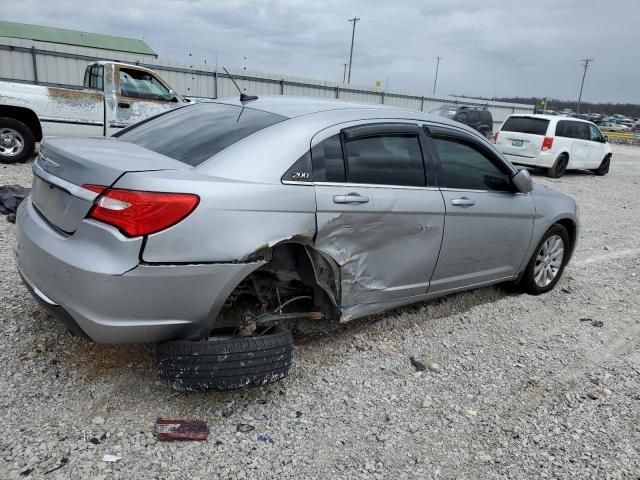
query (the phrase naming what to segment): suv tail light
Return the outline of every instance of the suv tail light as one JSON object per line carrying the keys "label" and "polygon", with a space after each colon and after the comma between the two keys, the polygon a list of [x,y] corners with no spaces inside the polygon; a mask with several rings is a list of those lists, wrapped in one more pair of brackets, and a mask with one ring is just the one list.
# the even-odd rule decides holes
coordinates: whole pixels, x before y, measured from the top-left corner
{"label": "suv tail light", "polygon": [[549,150],[552,148],[553,142],[553,138],[551,137],[545,137],[543,141],[541,150],[544,151]]}
{"label": "suv tail light", "polygon": [[493,143],[496,144],[497,144],[499,133],[500,132],[496,132],[493,136]]}
{"label": "suv tail light", "polygon": [[161,231],[176,224],[185,218],[195,209],[199,202],[199,197],[193,194],[154,192],[118,189],[111,189],[105,186],[93,185],[83,185],[83,188],[100,194],[86,217],[117,227],[124,235],[131,237],[147,235]]}

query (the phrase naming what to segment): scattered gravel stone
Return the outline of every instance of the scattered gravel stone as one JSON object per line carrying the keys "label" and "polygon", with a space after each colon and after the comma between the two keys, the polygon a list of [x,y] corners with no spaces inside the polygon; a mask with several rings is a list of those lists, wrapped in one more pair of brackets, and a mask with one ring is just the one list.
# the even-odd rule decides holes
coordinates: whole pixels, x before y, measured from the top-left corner
{"label": "scattered gravel stone", "polygon": [[437,363],[430,363],[428,366],[431,371],[435,372],[437,373],[442,371],[441,366]]}

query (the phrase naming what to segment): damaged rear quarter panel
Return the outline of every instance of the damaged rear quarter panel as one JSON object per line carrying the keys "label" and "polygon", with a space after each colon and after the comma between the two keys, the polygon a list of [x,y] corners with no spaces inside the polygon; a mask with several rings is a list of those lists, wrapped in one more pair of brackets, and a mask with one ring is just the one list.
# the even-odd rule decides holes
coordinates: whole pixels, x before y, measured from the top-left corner
{"label": "damaged rear quarter panel", "polygon": [[190,170],[180,171],[167,171],[127,173],[117,184],[118,188],[146,189],[157,191],[197,193],[200,197],[200,202],[194,212],[181,222],[166,230],[149,236],[146,243],[142,257],[145,262],[160,263],[248,262],[263,258],[268,259],[270,248],[279,243],[290,241],[305,244],[312,242],[315,232],[315,198],[313,186],[244,182],[213,177]]}

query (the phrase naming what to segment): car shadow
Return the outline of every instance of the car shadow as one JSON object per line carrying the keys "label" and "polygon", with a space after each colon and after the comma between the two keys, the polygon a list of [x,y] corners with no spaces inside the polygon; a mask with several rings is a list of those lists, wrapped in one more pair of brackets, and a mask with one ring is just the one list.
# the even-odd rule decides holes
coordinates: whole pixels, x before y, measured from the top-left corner
{"label": "car shadow", "polygon": [[385,331],[408,328],[412,327],[417,319],[431,322],[445,317],[463,314],[478,306],[522,294],[514,288],[504,285],[498,285],[449,295],[439,298],[389,310],[341,324],[327,321],[305,321],[289,325],[297,345],[307,345],[332,341],[343,337],[365,332],[376,324],[385,323]]}

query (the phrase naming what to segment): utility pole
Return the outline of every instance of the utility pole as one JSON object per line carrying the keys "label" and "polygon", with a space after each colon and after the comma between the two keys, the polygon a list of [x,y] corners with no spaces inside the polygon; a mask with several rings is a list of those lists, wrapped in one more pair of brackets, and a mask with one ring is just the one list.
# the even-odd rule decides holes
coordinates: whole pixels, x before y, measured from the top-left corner
{"label": "utility pole", "polygon": [[433,90],[433,95],[435,95],[436,91],[437,80],[438,76],[439,64],[442,57],[438,56],[436,58],[437,62],[435,76]]}
{"label": "utility pole", "polygon": [[346,79],[347,65],[349,64],[345,63],[343,65],[344,68],[343,73],[343,82],[341,83],[345,84],[346,83]]}
{"label": "utility pole", "polygon": [[351,75],[352,63],[353,52],[354,44],[355,33],[356,23],[361,19],[358,17],[353,16],[355,17],[353,18],[348,20],[349,22],[353,22],[352,36],[351,43],[349,62],[349,66],[348,73],[347,83],[350,84]]}
{"label": "utility pole", "polygon": [[581,99],[583,91],[583,88],[587,70],[589,65],[595,59],[591,58],[587,58],[582,60],[581,60],[583,64],[584,70],[581,84],[579,96],[577,106],[577,111],[576,113],[580,114]]}

